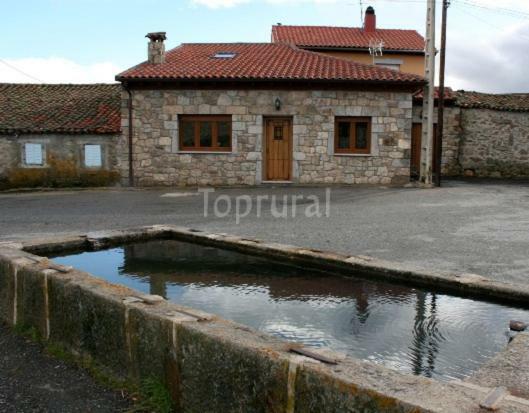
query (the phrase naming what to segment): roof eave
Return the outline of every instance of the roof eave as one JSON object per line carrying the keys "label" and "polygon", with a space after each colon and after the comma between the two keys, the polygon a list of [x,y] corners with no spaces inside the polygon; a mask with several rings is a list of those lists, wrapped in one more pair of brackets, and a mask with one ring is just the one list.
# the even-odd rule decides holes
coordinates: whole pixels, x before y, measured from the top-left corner
{"label": "roof eave", "polygon": [[[365,47],[338,46],[319,46],[311,45],[295,44],[298,48],[306,50],[319,51],[339,51],[362,52],[369,52],[369,48]],[[410,49],[396,49],[384,48],[384,53],[393,54],[404,54],[423,55],[425,54],[424,50]]]}
{"label": "roof eave", "polygon": [[37,135],[44,134],[71,135],[85,135],[89,134],[94,135],[111,135],[120,134],[122,130],[107,130],[103,131],[99,130],[69,130],[61,129],[59,130],[49,129],[9,128],[0,128],[0,135],[8,135],[33,134]]}
{"label": "roof eave", "polygon": [[405,85],[422,86],[427,82],[423,79],[411,80],[365,80],[359,79],[355,80],[351,79],[319,79],[287,78],[199,78],[180,78],[158,77],[131,77],[117,76],[116,80],[125,83],[137,82],[156,83],[187,83],[266,83],[270,82],[285,83],[324,83],[368,85],[370,84],[387,85]]}

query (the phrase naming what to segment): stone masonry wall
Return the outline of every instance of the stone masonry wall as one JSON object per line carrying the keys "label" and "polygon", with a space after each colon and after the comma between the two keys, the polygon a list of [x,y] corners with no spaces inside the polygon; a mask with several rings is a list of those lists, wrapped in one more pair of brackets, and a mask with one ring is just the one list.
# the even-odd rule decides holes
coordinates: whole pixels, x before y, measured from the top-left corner
{"label": "stone masonry wall", "polygon": [[43,145],[45,159],[43,167],[46,167],[50,157],[52,157],[63,160],[70,160],[78,167],[83,167],[83,146],[86,144],[96,144],[101,145],[103,169],[114,169],[116,162],[115,144],[118,137],[111,135],[98,135],[92,134],[80,135],[58,134],[24,134],[19,136],[7,135],[0,135],[0,175],[9,168],[18,167],[24,167],[23,156],[23,148],[25,143],[39,143]]}
{"label": "stone masonry wall", "polygon": [[[456,176],[460,174],[461,170],[459,163],[459,147],[462,134],[461,123],[461,108],[452,106],[446,106],[444,114],[444,128],[442,154],[442,174],[446,176]],[[422,123],[421,119],[422,113],[422,103],[413,106],[413,123]],[[434,120],[436,126],[437,124],[437,107],[434,112]]]}
{"label": "stone masonry wall", "polygon": [[[97,181],[86,183],[99,185],[109,184],[115,181],[117,160],[116,149],[117,136],[111,135],[82,134],[78,135],[62,134],[23,134],[21,135],[0,135],[0,190],[6,185],[11,187],[30,186],[48,186],[47,180],[57,178],[64,181],[62,186],[70,186],[71,175],[83,173],[88,173],[95,176],[99,174]],[[84,144],[94,144],[101,145],[102,168],[85,168],[84,163]],[[25,143],[38,143],[43,145],[43,165],[26,165],[24,161],[24,151]],[[5,183],[11,181],[10,186]]]}
{"label": "stone masonry wall", "polygon": [[529,177],[529,114],[525,112],[512,112],[483,109],[463,109],[461,123],[464,133],[461,143],[460,154],[460,161],[462,170],[466,176],[496,177]]}
{"label": "stone masonry wall", "polygon": [[[366,183],[379,184],[404,183],[409,180],[412,112],[412,99],[409,93],[345,91],[199,90],[133,90],[133,132],[134,136],[133,163],[136,184],[140,186],[159,185],[257,185],[263,180],[263,118],[267,116],[291,116],[293,124],[293,181],[299,183]],[[178,117],[182,114],[232,114],[232,153],[185,153],[179,151],[178,136]],[[372,153],[368,155],[334,155],[334,116],[367,116],[372,118]],[[122,136],[118,145],[119,163],[122,177],[128,177],[128,123],[127,94],[123,92],[122,107]],[[274,101],[278,96],[283,104],[279,111],[274,108]]]}

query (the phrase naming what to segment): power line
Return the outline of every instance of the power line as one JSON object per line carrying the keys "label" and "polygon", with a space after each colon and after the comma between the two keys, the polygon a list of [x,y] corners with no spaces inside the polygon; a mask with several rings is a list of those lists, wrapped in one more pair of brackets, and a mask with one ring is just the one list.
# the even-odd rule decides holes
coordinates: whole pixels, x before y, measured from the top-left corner
{"label": "power line", "polygon": [[477,3],[472,0],[457,0],[457,4],[458,3],[483,10],[501,14],[512,17],[523,19],[529,19],[529,13],[519,10],[509,8],[501,7],[492,7]]}
{"label": "power line", "polygon": [[[468,11],[468,9],[464,7],[456,7],[456,10],[458,10],[476,19],[485,24],[499,31],[503,31],[506,29],[492,23],[487,20]],[[521,38],[529,40],[529,36],[527,36],[521,33],[518,33],[517,36],[521,37]],[[462,3],[456,4],[458,3],[452,3],[458,6],[463,6],[463,4]]]}
{"label": "power line", "polygon": [[33,80],[35,80],[40,83],[44,83],[43,81],[25,72],[14,66],[2,59],[0,59],[0,62],[7,66],[8,67],[29,78]]}

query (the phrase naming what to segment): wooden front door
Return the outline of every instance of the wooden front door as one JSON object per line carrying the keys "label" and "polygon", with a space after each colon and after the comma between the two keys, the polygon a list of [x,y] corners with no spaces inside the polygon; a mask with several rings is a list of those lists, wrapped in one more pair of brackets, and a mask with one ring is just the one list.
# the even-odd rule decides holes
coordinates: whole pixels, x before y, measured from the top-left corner
{"label": "wooden front door", "polygon": [[292,124],[290,119],[286,118],[269,118],[265,120],[265,134],[266,138],[265,145],[265,168],[266,180],[270,180],[287,181],[291,180],[292,162]]}
{"label": "wooden front door", "polygon": [[[421,162],[421,153],[422,131],[422,123],[413,123],[412,128],[411,153],[411,178],[419,178],[420,174]],[[434,128],[434,144],[432,150],[432,166],[434,174],[437,169],[437,163],[435,154],[437,146],[437,126],[435,123]]]}

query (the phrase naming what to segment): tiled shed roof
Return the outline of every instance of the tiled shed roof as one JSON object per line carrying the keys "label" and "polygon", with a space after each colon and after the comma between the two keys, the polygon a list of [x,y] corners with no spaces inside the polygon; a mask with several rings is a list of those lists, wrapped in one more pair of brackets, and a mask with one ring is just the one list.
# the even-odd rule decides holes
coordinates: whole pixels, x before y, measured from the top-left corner
{"label": "tiled shed roof", "polygon": [[[452,88],[448,87],[445,87],[444,96],[445,102],[452,102],[455,100],[456,96]],[[423,97],[423,90],[421,89],[414,94],[413,97],[415,101],[422,101]],[[440,96],[438,87],[435,87],[434,94],[434,99],[437,100]]]}
{"label": "tiled shed roof", "polygon": [[120,84],[114,84],[4,84],[0,84],[0,133],[92,133],[101,134],[116,133],[120,131]]}
{"label": "tiled shed roof", "polygon": [[[165,62],[161,64],[142,63],[118,75],[117,80],[151,79],[184,81],[189,80],[201,80],[260,81],[293,80],[316,81],[343,81],[423,84],[423,78],[417,75],[404,73],[371,65],[367,65],[299,49],[294,46],[280,43],[219,43],[217,44],[184,44],[167,52]],[[235,56],[231,58],[214,57],[219,53],[231,53]]]}
{"label": "tiled shed roof", "polygon": [[370,47],[370,42],[375,40],[384,42],[384,50],[419,52],[423,52],[425,44],[424,38],[415,30],[378,29],[374,32],[367,32],[361,28],[347,27],[313,26],[302,26],[274,25],[272,28],[272,42],[284,42],[293,44],[299,47],[312,48],[339,48],[366,49]]}
{"label": "tiled shed roof", "polygon": [[456,101],[458,106],[466,108],[482,108],[487,109],[508,111],[525,112],[529,112],[529,93],[503,94],[491,94],[469,91],[456,91]]}

